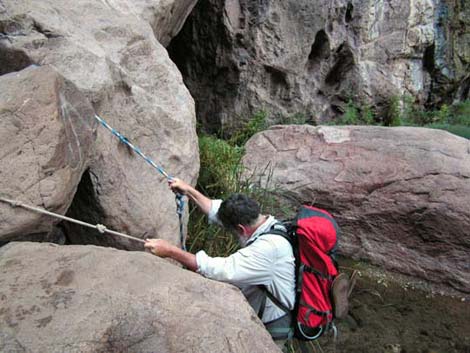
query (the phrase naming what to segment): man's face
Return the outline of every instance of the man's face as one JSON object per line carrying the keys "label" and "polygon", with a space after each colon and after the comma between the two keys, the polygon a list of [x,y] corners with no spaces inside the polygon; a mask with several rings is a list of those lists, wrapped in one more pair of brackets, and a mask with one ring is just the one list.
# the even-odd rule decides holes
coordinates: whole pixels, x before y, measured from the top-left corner
{"label": "man's face", "polygon": [[247,236],[246,231],[244,226],[238,225],[232,232],[233,235],[236,236],[241,247],[245,247],[247,242],[248,242],[249,236]]}

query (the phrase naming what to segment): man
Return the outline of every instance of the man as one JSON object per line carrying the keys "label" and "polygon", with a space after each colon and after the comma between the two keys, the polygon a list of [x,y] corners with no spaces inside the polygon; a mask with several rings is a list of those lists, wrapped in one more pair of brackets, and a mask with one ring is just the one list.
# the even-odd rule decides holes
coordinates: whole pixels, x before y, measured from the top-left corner
{"label": "man", "polygon": [[[170,188],[174,191],[188,196],[208,217],[209,221],[221,225],[237,236],[242,248],[228,257],[209,257],[204,251],[200,251],[195,255],[184,251],[164,240],[158,239],[150,239],[146,241],[145,247],[158,257],[169,257],[179,262],[191,270],[195,271],[208,278],[232,284],[240,288],[250,304],[258,315],[279,346],[282,347],[291,334],[288,330],[291,318],[280,306],[293,310],[295,298],[295,261],[292,248],[287,240],[279,235],[269,233],[274,225],[281,226],[274,217],[260,214],[260,208],[257,202],[242,194],[233,194],[226,200],[211,200],[184,182],[175,178],[170,181]],[[282,305],[276,305],[273,301],[277,301]],[[269,296],[274,297],[272,301]]]}

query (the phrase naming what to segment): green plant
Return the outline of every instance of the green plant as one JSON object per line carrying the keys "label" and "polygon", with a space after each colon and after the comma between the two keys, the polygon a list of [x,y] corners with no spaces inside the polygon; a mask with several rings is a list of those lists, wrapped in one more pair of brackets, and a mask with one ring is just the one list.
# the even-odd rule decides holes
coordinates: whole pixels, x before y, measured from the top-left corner
{"label": "green plant", "polygon": [[385,115],[384,125],[389,126],[398,126],[402,125],[401,113],[400,102],[400,97],[395,95],[390,98],[388,105]]}
{"label": "green plant", "polygon": [[341,117],[339,123],[345,125],[357,125],[359,121],[359,110],[356,104],[350,99],[347,104],[344,113]]}
{"label": "green plant", "polygon": [[[268,165],[261,173],[268,176],[264,183],[251,177],[244,175],[241,159],[243,152],[243,146],[235,146],[222,139],[207,135],[199,136],[200,161],[201,165],[197,188],[210,198],[218,198],[223,199],[233,193],[238,192],[247,194],[259,202],[264,213],[273,213],[281,208],[268,187],[271,177],[271,170]],[[205,216],[195,207],[191,205],[188,229],[188,249],[193,252],[203,249],[211,256],[226,256],[238,249],[238,241],[229,233],[214,225],[209,225]]]}
{"label": "green plant", "polygon": [[365,105],[362,110],[361,113],[361,121],[366,125],[375,125],[374,116],[372,109],[369,105]]}
{"label": "green plant", "polygon": [[444,104],[443,104],[439,110],[435,115],[433,123],[448,123],[450,116],[450,110],[448,105]]}
{"label": "green plant", "polygon": [[228,191],[235,190],[238,176],[241,172],[240,167],[240,161],[243,151],[241,147],[231,145],[228,142],[209,135],[203,135],[199,137],[200,167],[200,173],[197,187],[204,193],[211,197],[218,198],[223,196]]}
{"label": "green plant", "polygon": [[414,99],[406,95],[403,99],[402,122],[408,126],[422,126],[432,128],[445,130],[462,137],[470,138],[470,100],[468,100],[450,105],[443,104],[439,109],[430,110],[426,110],[415,103]]}
{"label": "green plant", "polygon": [[344,125],[374,125],[375,123],[374,114],[372,108],[367,104],[361,107],[355,103],[350,99],[346,105],[345,110],[338,123]]}
{"label": "green plant", "polygon": [[402,100],[402,107],[401,118],[403,125],[412,125],[414,120],[414,116],[416,109],[416,105],[415,98],[410,95],[403,95]]}
{"label": "green plant", "polygon": [[280,121],[282,125],[283,124],[298,125],[308,124],[309,122],[306,114],[300,113],[296,113],[291,115],[281,117]]}
{"label": "green plant", "polygon": [[267,128],[267,113],[263,111],[258,111],[260,112],[255,113],[251,119],[244,125],[242,129],[234,133],[228,142],[232,145],[237,146],[243,146],[254,134]]}
{"label": "green plant", "polygon": [[470,126],[470,100],[465,100],[465,101],[454,104],[453,105],[449,107],[449,123],[455,125]]}
{"label": "green plant", "polygon": [[461,125],[441,124],[429,124],[425,127],[444,130],[454,134],[465,138],[470,139],[470,126]]}

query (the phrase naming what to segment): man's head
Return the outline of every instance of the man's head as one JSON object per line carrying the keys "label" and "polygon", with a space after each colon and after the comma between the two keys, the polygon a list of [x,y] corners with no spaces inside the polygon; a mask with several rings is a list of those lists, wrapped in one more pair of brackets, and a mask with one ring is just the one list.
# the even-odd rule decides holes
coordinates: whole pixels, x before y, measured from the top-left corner
{"label": "man's head", "polygon": [[260,206],[256,201],[243,194],[236,193],[232,195],[224,201],[222,203],[217,214],[224,227],[230,231],[234,232],[240,236],[248,237],[249,238],[255,229],[260,219]]}

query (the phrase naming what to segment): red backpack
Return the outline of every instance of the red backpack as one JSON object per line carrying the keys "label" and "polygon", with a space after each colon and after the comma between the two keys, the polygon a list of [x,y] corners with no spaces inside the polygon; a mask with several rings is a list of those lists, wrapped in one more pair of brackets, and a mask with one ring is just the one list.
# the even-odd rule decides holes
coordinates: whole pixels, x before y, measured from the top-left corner
{"label": "red backpack", "polygon": [[[284,223],[281,227],[274,225],[268,234],[276,234],[285,237],[293,247],[296,264],[296,304],[292,314],[293,320],[294,336],[301,340],[315,340],[331,328],[334,328],[333,319],[343,317],[347,314],[348,309],[347,302],[347,295],[349,287],[349,278],[344,274],[339,275],[335,258],[338,241],[339,229],[335,220],[327,211],[310,206],[303,205],[300,209],[295,218],[292,222]],[[336,298],[333,292],[335,285],[339,290],[342,303],[335,309],[333,304]],[[283,305],[271,295],[267,296],[278,306],[284,309]],[[287,232],[281,229],[287,227]]]}

